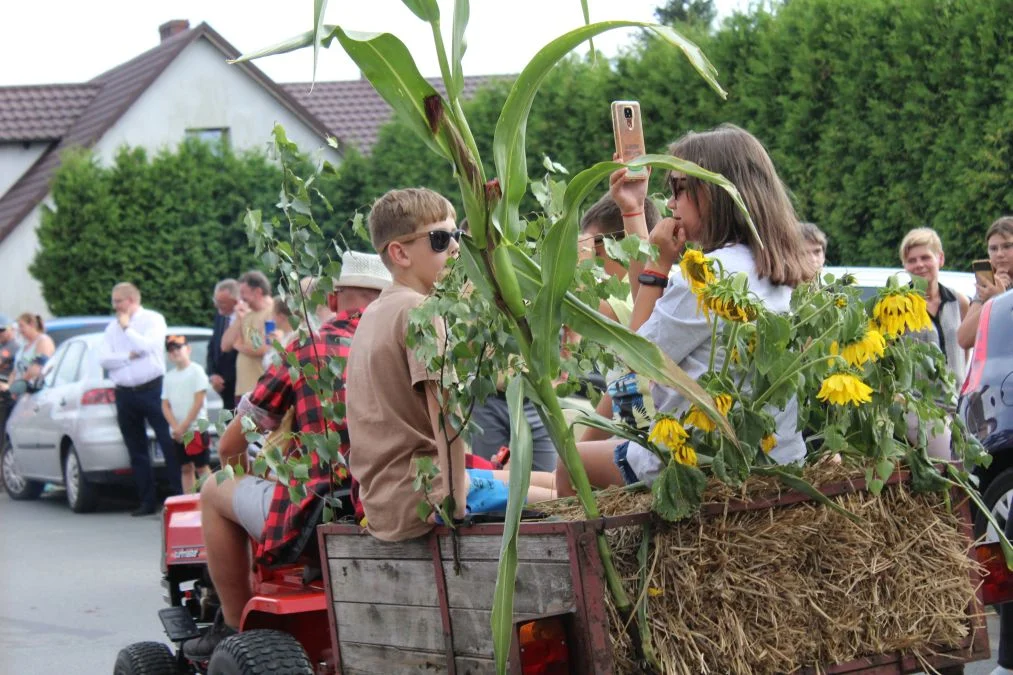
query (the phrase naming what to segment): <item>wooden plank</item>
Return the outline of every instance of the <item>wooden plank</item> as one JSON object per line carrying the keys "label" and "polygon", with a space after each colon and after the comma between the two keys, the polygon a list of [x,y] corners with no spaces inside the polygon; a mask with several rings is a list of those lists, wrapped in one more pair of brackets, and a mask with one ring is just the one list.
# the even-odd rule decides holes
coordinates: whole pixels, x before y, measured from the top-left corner
{"label": "wooden plank", "polygon": [[[345,675],[377,675],[383,673],[395,672],[413,675],[418,674],[432,675],[447,673],[447,662],[445,654],[441,653],[399,649],[388,647],[355,643],[344,643],[342,647],[342,665],[341,672]],[[455,657],[456,672],[462,675],[495,675],[495,664],[494,660],[469,657]]]}
{"label": "wooden plank", "polygon": [[439,603],[434,580],[434,568],[432,560],[389,560],[336,558],[328,560],[332,600],[340,602],[353,602],[438,607]]}
{"label": "wooden plank", "polygon": [[[546,614],[569,610],[575,606],[574,590],[569,563],[518,563],[515,586],[514,613]],[[451,608],[466,609],[491,610],[497,574],[497,561],[465,561],[461,563],[460,575],[454,573],[454,563],[447,561],[444,566],[447,588],[448,603]]]}
{"label": "wooden plank", "polygon": [[[338,629],[341,653],[345,655],[346,643],[356,643],[434,653],[439,653],[444,647],[439,607],[413,607],[340,602],[333,603]],[[454,650],[456,655],[484,659],[493,659],[493,646],[491,630],[491,612],[484,610],[452,609],[450,613],[454,634]],[[538,615],[515,612],[515,620],[535,619]]]}
{"label": "wooden plank", "polygon": [[379,540],[367,533],[352,535],[325,534],[325,539],[328,558],[353,558],[358,559],[369,558],[374,559],[417,560],[421,559],[432,560],[432,554],[429,548],[428,537],[423,537],[397,542],[387,542]]}
{"label": "wooden plank", "polygon": [[333,602],[342,654],[347,642],[360,643],[431,652],[440,652],[445,648],[439,607],[410,607],[395,605],[381,605],[366,603]]}
{"label": "wooden plank", "polygon": [[[546,534],[544,535],[522,535],[518,537],[518,560],[568,562],[568,549],[567,536],[563,534]],[[459,555],[461,560],[500,560],[501,536],[497,535],[458,536]],[[453,560],[453,548],[451,538],[447,536],[440,536],[441,557],[445,560]]]}

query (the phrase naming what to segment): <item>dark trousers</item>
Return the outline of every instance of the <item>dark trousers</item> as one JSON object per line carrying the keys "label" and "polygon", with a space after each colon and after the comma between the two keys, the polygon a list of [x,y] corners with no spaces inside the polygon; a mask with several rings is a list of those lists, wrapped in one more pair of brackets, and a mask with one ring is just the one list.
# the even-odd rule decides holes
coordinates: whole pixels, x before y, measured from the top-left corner
{"label": "dark trousers", "polygon": [[180,465],[176,456],[170,430],[161,410],[161,377],[150,385],[140,390],[116,387],[117,422],[127,448],[141,506],[152,507],[157,506],[154,475],[146,432],[145,421],[153,428],[164,457],[172,494],[182,494]]}
{"label": "dark trousers", "polygon": [[235,380],[230,381],[226,380],[224,384],[223,390],[220,394],[223,402],[223,410],[234,411],[236,406],[235,395]]}

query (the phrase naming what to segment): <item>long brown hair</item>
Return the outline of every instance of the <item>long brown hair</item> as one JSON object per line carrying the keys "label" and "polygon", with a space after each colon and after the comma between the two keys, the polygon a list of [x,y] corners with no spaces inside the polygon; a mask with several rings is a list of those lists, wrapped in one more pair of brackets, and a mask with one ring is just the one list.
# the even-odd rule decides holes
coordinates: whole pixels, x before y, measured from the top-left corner
{"label": "long brown hair", "polygon": [[700,242],[706,252],[734,243],[747,244],[753,253],[758,276],[776,284],[793,286],[813,278],[817,272],[805,250],[800,224],[787,193],[765,148],[752,134],[734,125],[724,124],[710,131],[685,135],[670,146],[669,151],[674,156],[691,161],[712,172],[720,173],[736,186],[752,218],[763,245],[756,241],[745,218],[729,195],[721,188],[690,176],[686,177],[686,188],[703,215],[704,240]]}

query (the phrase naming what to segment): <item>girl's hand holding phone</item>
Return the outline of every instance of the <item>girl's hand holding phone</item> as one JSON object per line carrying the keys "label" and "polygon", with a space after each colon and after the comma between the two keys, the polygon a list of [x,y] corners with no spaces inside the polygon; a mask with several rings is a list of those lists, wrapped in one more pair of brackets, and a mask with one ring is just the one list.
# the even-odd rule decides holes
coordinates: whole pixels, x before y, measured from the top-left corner
{"label": "girl's hand holding phone", "polygon": [[[626,180],[627,168],[622,168],[613,172],[610,176],[610,186],[609,190],[611,195],[624,214],[631,213],[643,212],[643,205],[647,197],[649,180]],[[612,157],[616,161],[620,161],[617,154]],[[648,167],[648,176],[651,171]]]}
{"label": "girl's hand holding phone", "polygon": [[988,280],[978,277],[976,281],[976,297],[983,303],[1000,294],[1001,294],[1011,287],[1011,278],[1009,274],[1005,272],[995,272],[993,282],[989,284]]}

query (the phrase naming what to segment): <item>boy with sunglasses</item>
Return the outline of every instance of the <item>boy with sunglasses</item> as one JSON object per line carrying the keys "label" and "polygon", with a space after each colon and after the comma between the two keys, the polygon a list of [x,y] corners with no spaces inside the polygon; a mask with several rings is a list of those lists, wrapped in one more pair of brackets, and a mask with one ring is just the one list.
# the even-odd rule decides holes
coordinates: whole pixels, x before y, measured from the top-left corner
{"label": "boy with sunglasses", "polygon": [[[424,188],[390,190],[375,202],[368,217],[371,241],[394,280],[364,312],[351,345],[347,368],[347,414],[350,440],[349,469],[360,485],[359,494],[368,530],[380,540],[398,541],[423,535],[433,527],[434,520],[421,521],[416,508],[424,496],[414,489],[415,460],[431,457],[442,471],[436,478],[432,500],[439,504],[451,489],[457,506],[453,517],[460,518],[469,512],[506,510],[506,471],[465,469],[466,447],[462,438],[444,434],[440,372],[429,372],[406,343],[410,314],[432,290],[450,257],[456,255],[462,231],[457,228],[453,206],[442,195]],[[533,471],[529,501],[553,497],[553,474]]]}

